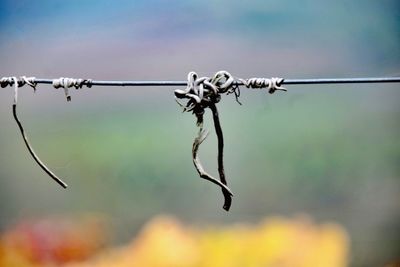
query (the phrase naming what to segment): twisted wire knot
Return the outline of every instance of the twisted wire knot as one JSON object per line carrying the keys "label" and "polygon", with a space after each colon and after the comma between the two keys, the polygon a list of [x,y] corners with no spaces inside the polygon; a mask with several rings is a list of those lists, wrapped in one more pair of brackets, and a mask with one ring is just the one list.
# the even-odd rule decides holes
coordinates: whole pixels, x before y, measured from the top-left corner
{"label": "twisted wire knot", "polygon": [[0,80],[0,86],[3,88],[13,85],[15,82],[16,81],[18,85],[18,87],[21,87],[27,84],[33,88],[36,89],[36,85],[37,85],[35,77],[30,77],[22,76],[18,78],[16,77],[2,77]]}
{"label": "twisted wire knot", "polygon": [[3,88],[14,85],[14,104],[17,104],[18,98],[18,88],[23,86],[26,84],[28,84],[30,86],[36,91],[36,87],[37,83],[35,79],[35,77],[30,77],[22,76],[19,78],[15,77],[4,77],[0,79],[0,86]]}
{"label": "twisted wire knot", "polygon": [[249,79],[238,79],[248,88],[259,89],[266,88],[269,92],[271,94],[278,90],[284,91],[288,91],[283,87],[281,85],[285,79],[281,78],[269,78],[271,79],[265,78],[251,78]]}
{"label": "twisted wire knot", "polygon": [[17,80],[17,78],[15,77],[2,77],[0,80],[0,85],[3,89],[4,88],[8,86],[10,86],[14,84],[15,80]]}
{"label": "twisted wire knot", "polygon": [[53,80],[52,84],[55,89],[64,88],[65,95],[67,99],[67,101],[71,101],[71,97],[69,93],[69,88],[74,87],[77,89],[81,89],[85,84],[88,88],[90,88],[92,84],[92,80],[88,79],[78,79],[61,77],[61,78]]}

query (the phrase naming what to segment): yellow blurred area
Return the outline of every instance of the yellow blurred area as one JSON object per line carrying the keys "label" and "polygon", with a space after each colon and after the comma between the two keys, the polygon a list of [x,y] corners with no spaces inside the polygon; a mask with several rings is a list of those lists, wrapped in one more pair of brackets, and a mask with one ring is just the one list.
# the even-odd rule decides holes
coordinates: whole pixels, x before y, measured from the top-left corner
{"label": "yellow blurred area", "polygon": [[[37,255],[32,257],[22,245],[27,242],[21,230],[13,230],[5,234],[1,241],[0,258],[0,266],[57,266],[80,267],[93,266],[97,267],[106,266],[119,266],[188,267],[260,266],[337,267],[347,266],[349,250],[349,241],[346,231],[339,225],[332,223],[317,225],[305,216],[288,219],[276,217],[268,218],[256,225],[244,224],[229,226],[199,228],[187,226],[173,218],[166,216],[160,216],[148,222],[133,241],[126,246],[104,250],[99,250],[105,237],[98,227],[83,227],[79,230],[72,227],[78,233],[69,233],[63,236],[72,248],[65,245],[53,250],[54,255],[47,255],[47,260]],[[70,256],[60,257],[54,256],[61,252]],[[37,249],[35,253],[41,253]]]}

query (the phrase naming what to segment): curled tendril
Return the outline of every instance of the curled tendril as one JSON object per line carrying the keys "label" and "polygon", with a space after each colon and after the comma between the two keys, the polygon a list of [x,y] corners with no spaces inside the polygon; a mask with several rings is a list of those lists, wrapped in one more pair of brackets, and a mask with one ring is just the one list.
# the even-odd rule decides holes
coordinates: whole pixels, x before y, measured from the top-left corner
{"label": "curled tendril", "polygon": [[[204,77],[199,78],[195,72],[190,72],[188,75],[188,81],[186,89],[182,90],[179,89],[175,90],[175,97],[178,104],[182,107],[184,112],[191,112],[197,116],[197,125],[200,127],[198,135],[194,140],[192,150],[193,163],[200,177],[220,186],[225,199],[223,207],[227,212],[230,208],[233,194],[227,185],[227,181],[225,175],[223,160],[223,151],[224,143],[223,134],[219,119],[218,111],[216,105],[221,99],[221,94],[225,93],[227,94],[234,93],[237,98],[240,94],[238,88],[233,77],[227,71],[219,71],[212,78]],[[207,173],[204,169],[198,157],[198,151],[201,144],[206,138],[208,134],[203,128],[203,116],[206,108],[210,108],[212,110],[214,125],[218,140],[218,164],[219,180]],[[186,104],[182,104],[178,99],[187,99]]]}
{"label": "curled tendril", "polygon": [[[212,77],[200,77],[194,72],[189,73],[187,79],[187,86],[184,90],[178,89],[174,91],[176,102],[183,108],[183,112],[192,112],[197,118],[197,126],[200,127],[199,132],[193,143],[192,151],[193,163],[200,177],[220,186],[225,199],[223,207],[227,212],[230,208],[233,194],[227,185],[227,181],[225,175],[223,159],[223,151],[224,143],[223,134],[216,105],[220,100],[222,94],[234,94],[237,102],[240,104],[239,99],[240,95],[239,82],[249,88],[266,88],[271,94],[278,90],[287,90],[281,86],[283,79],[279,78],[273,78],[269,79],[263,78],[239,79],[236,80],[231,74],[225,71],[219,71]],[[207,108],[211,109],[216,134],[218,141],[218,166],[219,180],[207,173],[204,169],[198,157],[198,149],[209,133],[203,129],[203,116]],[[184,104],[177,99],[185,99],[188,101]]]}

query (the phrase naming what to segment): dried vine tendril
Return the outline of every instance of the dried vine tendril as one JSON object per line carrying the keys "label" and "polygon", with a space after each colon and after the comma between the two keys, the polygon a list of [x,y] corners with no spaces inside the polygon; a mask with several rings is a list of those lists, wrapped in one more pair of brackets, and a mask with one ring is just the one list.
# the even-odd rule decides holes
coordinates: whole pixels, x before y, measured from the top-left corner
{"label": "dried vine tendril", "polygon": [[30,85],[36,92],[36,87],[35,78],[33,77],[25,78],[27,77],[23,76],[19,79],[15,77],[6,77],[1,79],[0,82],[1,87],[5,87],[8,85],[14,85],[14,102],[12,108],[13,112],[13,116],[17,124],[22,136],[26,146],[31,155],[36,162],[50,177],[63,187],[67,189],[67,184],[65,183],[46,166],[40,159],[36,154],[33,149],[29,142],[28,138],[22,125],[22,124],[17,115],[18,88],[26,84]]}
{"label": "dried vine tendril", "polygon": [[[10,85],[14,85],[14,102],[12,108],[13,112],[13,116],[17,124],[22,136],[26,146],[29,152],[37,164],[54,180],[64,188],[67,188],[67,184],[64,182],[47,167],[40,159],[36,154],[31,146],[22,124],[18,117],[17,112],[18,92],[18,88],[23,86],[26,84],[32,87],[36,92],[36,87],[37,83],[35,77],[28,77],[23,76],[18,79],[17,77],[4,77],[0,79],[0,86],[3,88]],[[61,78],[53,80],[53,86],[56,90],[61,87],[64,88],[67,101],[71,100],[68,90],[70,87],[74,87],[79,90],[84,85],[91,87],[91,80],[78,79],[66,78]]]}
{"label": "dried vine tendril", "polygon": [[[238,81],[247,87],[256,89],[267,88],[271,94],[278,90],[286,91],[286,89],[280,86],[283,82],[283,79],[279,78],[266,79],[266,78],[235,79],[231,74],[226,71],[219,71],[212,77],[200,77],[194,72],[189,72],[188,77],[187,86],[185,90],[178,89],[174,91],[177,103],[182,107],[184,112],[191,112],[196,116],[199,129],[198,134],[193,143],[192,150],[193,163],[200,177],[220,186],[224,197],[224,203],[223,208],[227,211],[230,209],[233,195],[227,184],[223,162],[223,151],[224,143],[223,134],[216,105],[221,99],[221,94],[234,94],[237,102],[240,104],[239,100],[240,92]],[[219,180],[207,173],[204,169],[198,157],[199,146],[206,139],[208,132],[203,129],[203,116],[206,108],[211,109],[215,129],[218,140],[218,166]],[[178,99],[187,99],[186,104],[180,103]]]}

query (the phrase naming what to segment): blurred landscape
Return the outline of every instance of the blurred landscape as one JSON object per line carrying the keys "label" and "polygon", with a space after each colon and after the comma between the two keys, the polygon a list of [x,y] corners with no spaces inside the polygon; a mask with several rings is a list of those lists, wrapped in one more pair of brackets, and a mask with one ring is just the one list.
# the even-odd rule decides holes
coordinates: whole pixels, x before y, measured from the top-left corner
{"label": "blurred landscape", "polygon": [[219,227],[195,228],[183,225],[175,219],[167,216],[159,216],[146,224],[134,240],[123,246],[104,250],[105,231],[100,220],[88,217],[80,220],[76,218],[72,221],[56,219],[26,223],[18,226],[3,237],[0,246],[0,266],[67,266],[71,267],[98,266],[256,266],[345,266],[347,261],[349,244],[346,232],[337,224],[327,223],[319,226],[314,224],[310,219],[304,216],[289,219],[273,217],[254,225],[238,224],[228,227]]}
{"label": "blurred landscape", "polygon": [[[35,94],[27,87],[20,89],[18,111],[35,151],[48,166],[69,184],[65,191],[43,173],[26,150],[11,113],[13,90],[9,87],[0,89],[0,228],[1,234],[0,261],[10,236],[20,226],[58,217],[57,223],[70,222],[79,224],[60,239],[72,236],[93,240],[93,245],[76,259],[85,264],[98,254],[107,263],[109,252],[122,267],[123,258],[137,255],[137,261],[149,266],[235,266],[228,263],[217,265],[202,263],[151,263],[139,260],[148,251],[135,245],[148,229],[156,229],[160,238],[171,232],[159,230],[166,224],[186,238],[169,239],[165,246],[189,249],[197,255],[210,255],[201,245],[228,232],[221,240],[227,250],[235,244],[257,244],[267,252],[278,241],[291,249],[292,244],[279,234],[279,229],[313,229],[297,231],[313,237],[308,244],[290,230],[288,236],[316,255],[326,224],[334,225],[333,238],[326,242],[339,249],[326,250],[336,261],[330,266],[382,266],[400,260],[400,195],[399,84],[287,86],[288,91],[271,95],[264,91],[242,89],[241,107],[232,96],[225,96],[219,104],[220,117],[225,137],[225,167],[229,185],[234,193],[233,205],[229,214],[222,209],[222,195],[216,186],[199,178],[191,162],[191,144],[198,130],[193,115],[181,112],[173,97],[173,87],[96,87],[71,91],[72,102],[66,103],[63,91],[41,84]],[[261,77],[305,78],[334,77],[400,76],[400,10],[398,0],[371,1],[232,1],[120,1],[116,4],[108,1],[4,1],[0,3],[0,76],[34,76],[38,78],[72,77],[105,80],[184,80],[190,70],[209,77],[221,68],[240,78]],[[216,137],[212,129],[211,117],[207,113],[206,126],[211,132],[200,151],[200,158],[209,172],[216,174]],[[288,253],[279,257],[293,260],[269,263],[281,266],[328,266],[316,260],[306,263]],[[265,240],[247,241],[265,231],[263,225],[278,217],[283,228],[272,228],[278,239],[266,235]],[[104,229],[94,233],[80,226],[82,215],[104,221]],[[111,247],[128,250],[137,251],[116,256]],[[245,230],[236,229],[234,225],[245,225]],[[167,213],[170,219],[156,219]],[[49,233],[60,233],[49,226]],[[46,264],[46,259],[31,264]],[[152,238],[145,244],[154,245]],[[297,216],[308,218],[306,223]]]}

